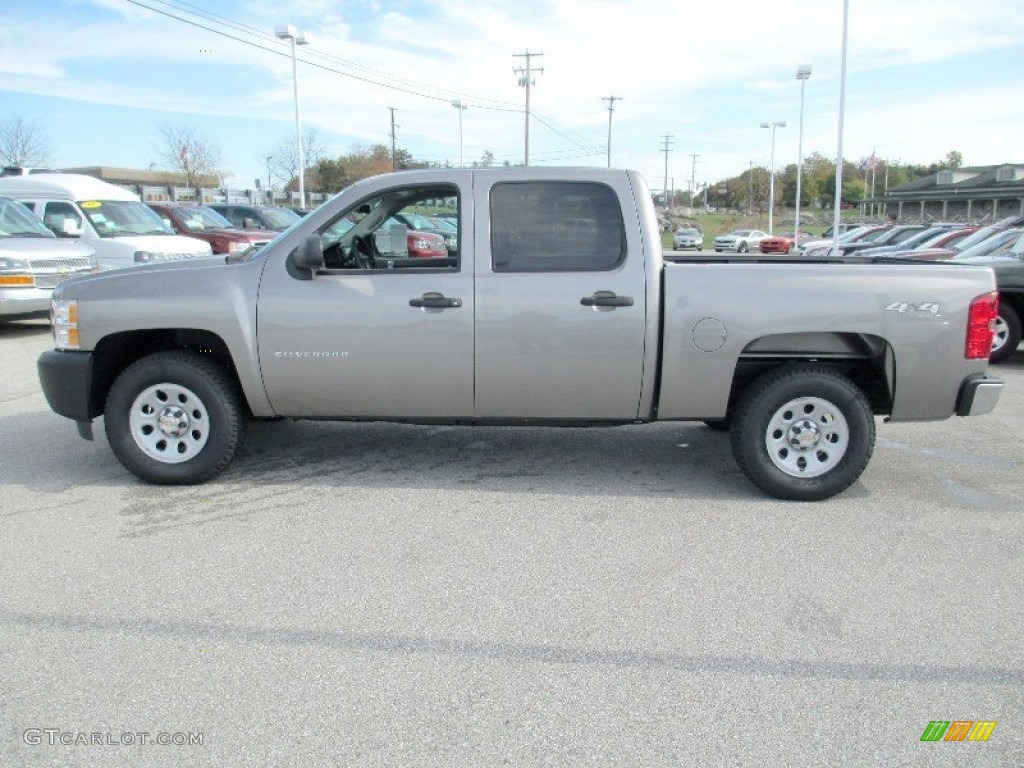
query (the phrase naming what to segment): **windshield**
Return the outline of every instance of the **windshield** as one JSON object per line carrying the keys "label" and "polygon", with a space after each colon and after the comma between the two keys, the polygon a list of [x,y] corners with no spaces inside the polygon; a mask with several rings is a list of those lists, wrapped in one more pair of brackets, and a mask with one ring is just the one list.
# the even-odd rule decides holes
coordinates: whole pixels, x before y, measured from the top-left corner
{"label": "windshield", "polygon": [[985,240],[973,246],[961,251],[956,255],[955,260],[966,259],[975,257],[986,256],[1003,249],[1020,237],[1022,229],[1013,229],[1001,232],[991,236]]}
{"label": "windshield", "polygon": [[141,202],[135,201],[108,201],[91,200],[79,202],[81,208],[100,237],[112,237],[136,235],[168,235],[175,234],[164,223],[158,215]]}
{"label": "windshield", "polygon": [[25,206],[13,200],[0,198],[0,237],[29,237],[52,238],[56,237]]}
{"label": "windshield", "polygon": [[270,229],[285,229],[291,226],[302,218],[291,210],[282,208],[262,208],[260,211]]}
{"label": "windshield", "polygon": [[191,232],[201,232],[213,229],[233,228],[232,223],[215,211],[205,206],[195,206],[193,207],[179,207],[174,210],[182,227]]}
{"label": "windshield", "polygon": [[695,229],[681,229],[675,234],[686,236],[699,236],[699,232]]}
{"label": "windshield", "polygon": [[1001,227],[990,225],[991,226],[983,227],[958,243],[955,247],[955,249],[962,252],[986,240],[998,232],[1002,231]]}

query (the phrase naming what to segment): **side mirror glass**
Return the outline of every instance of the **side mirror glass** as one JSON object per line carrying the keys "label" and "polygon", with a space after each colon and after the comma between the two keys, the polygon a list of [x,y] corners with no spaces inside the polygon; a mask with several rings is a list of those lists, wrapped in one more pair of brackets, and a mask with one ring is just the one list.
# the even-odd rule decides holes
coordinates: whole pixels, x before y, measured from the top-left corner
{"label": "side mirror glass", "polygon": [[70,218],[64,218],[62,225],[62,234],[67,237],[79,237],[82,235],[82,231],[78,221]]}
{"label": "side mirror glass", "polygon": [[249,217],[244,217],[242,223],[242,228],[262,228],[257,220]]}

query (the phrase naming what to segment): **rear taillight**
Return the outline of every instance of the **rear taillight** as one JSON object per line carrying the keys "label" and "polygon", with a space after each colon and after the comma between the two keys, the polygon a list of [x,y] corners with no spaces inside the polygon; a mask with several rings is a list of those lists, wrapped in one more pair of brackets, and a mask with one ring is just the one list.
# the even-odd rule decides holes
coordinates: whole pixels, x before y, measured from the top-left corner
{"label": "rear taillight", "polygon": [[998,312],[998,292],[992,292],[977,297],[970,302],[964,355],[966,359],[986,359],[990,356],[995,322]]}

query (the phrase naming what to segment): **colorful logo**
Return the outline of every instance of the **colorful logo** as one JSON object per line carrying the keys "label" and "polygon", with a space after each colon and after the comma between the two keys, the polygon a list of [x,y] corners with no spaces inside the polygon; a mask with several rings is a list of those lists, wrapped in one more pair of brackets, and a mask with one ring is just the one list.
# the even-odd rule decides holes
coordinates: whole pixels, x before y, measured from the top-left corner
{"label": "colorful logo", "polygon": [[930,721],[923,733],[920,740],[929,742],[942,741],[987,741],[997,724],[997,721]]}

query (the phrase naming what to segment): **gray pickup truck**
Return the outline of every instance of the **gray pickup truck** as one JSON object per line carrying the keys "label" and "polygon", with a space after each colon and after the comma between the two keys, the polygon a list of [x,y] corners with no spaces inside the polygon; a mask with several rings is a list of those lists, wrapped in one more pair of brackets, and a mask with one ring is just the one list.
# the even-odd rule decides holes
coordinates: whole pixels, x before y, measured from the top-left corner
{"label": "gray pickup truck", "polygon": [[[247,418],[375,420],[421,423],[532,425],[619,425],[661,420],[702,421],[729,432],[734,458],[753,483],[775,497],[813,501],[840,493],[859,477],[873,452],[876,414],[898,422],[987,414],[997,402],[1003,382],[985,375],[997,300],[991,269],[935,263],[893,264],[731,260],[722,256],[676,264],[663,262],[658,223],[649,189],[638,174],[626,170],[505,168],[406,172],[367,179],[351,186],[255,252],[109,271],[60,283],[52,306],[56,349],[43,354],[38,365],[43,390],[53,411],[77,421],[81,436],[92,438],[91,421],[102,414],[112,451],[129,470],[150,483],[183,484],[206,481],[226,468],[241,443]],[[456,223],[458,249],[434,251],[401,222],[401,213],[439,214]]]}

